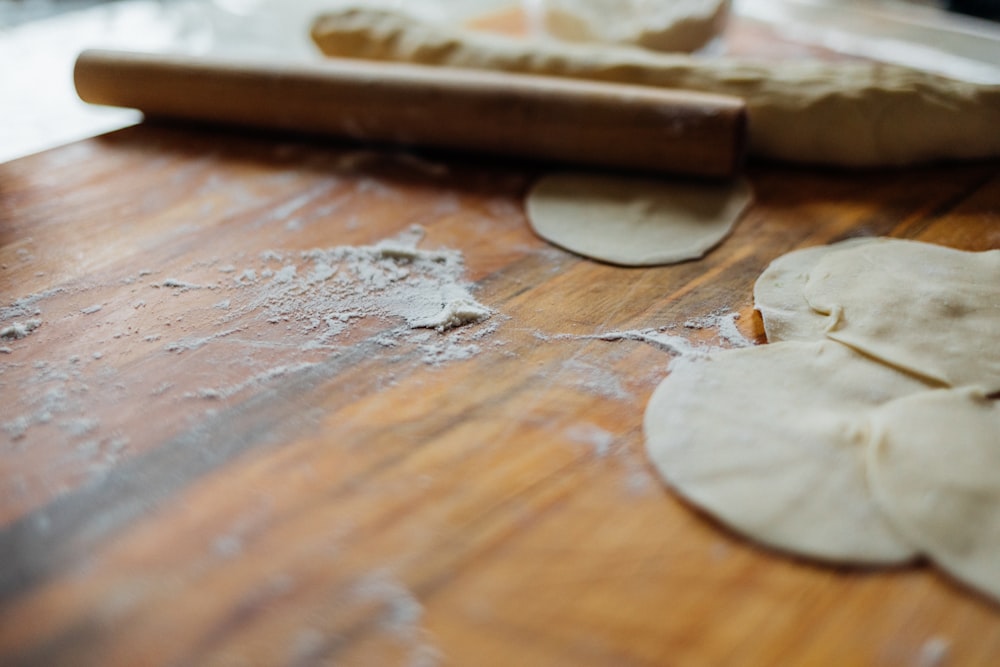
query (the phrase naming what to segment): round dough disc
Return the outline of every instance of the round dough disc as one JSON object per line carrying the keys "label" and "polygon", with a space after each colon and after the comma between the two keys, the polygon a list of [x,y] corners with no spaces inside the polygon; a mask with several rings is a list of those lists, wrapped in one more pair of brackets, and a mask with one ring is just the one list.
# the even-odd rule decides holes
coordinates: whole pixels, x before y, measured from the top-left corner
{"label": "round dough disc", "polygon": [[909,561],[916,553],[890,526],[870,496],[865,477],[865,413],[889,400],[927,389],[927,385],[912,376],[867,359],[847,347],[831,341],[779,343],[720,352],[705,359],[679,359],[648,402],[644,423],[647,453],[662,477],[676,492],[738,532],[771,547],[822,560],[863,564],[889,564]]}
{"label": "round dough disc", "polygon": [[827,336],[851,346],[885,362],[951,386],[980,384],[989,392],[1000,390],[1000,274],[1000,251],[966,252],[926,243],[897,240],[891,243],[864,244],[824,256],[810,274],[803,293],[812,309],[828,315]]}
{"label": "round dough disc", "polygon": [[945,570],[960,580],[1000,601],[1000,401],[986,399],[981,391],[973,388],[928,392],[890,403],[873,414],[873,439],[868,451],[868,465],[872,492],[880,506],[902,535]]}
{"label": "round dough disc", "polygon": [[773,260],[758,278],[754,286],[754,308],[760,312],[768,342],[795,340],[818,340],[824,338],[827,316],[813,310],[805,299],[803,291],[810,272],[824,255],[863,243],[880,242],[888,239],[865,238],[847,239],[836,244],[810,247],[789,252]]}
{"label": "round dough disc", "polygon": [[528,219],[536,233],[549,242],[586,257],[624,266],[650,266],[674,263],[699,258],[726,236],[752,200],[752,191],[744,179],[724,184],[606,176],[580,172],[564,172],[544,176],[534,185],[527,198]]}

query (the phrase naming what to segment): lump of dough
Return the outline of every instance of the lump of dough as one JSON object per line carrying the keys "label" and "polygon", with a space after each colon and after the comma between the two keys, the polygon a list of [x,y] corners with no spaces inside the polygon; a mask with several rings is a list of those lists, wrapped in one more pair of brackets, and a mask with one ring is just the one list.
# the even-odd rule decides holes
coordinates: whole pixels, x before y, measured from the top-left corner
{"label": "lump of dough", "polygon": [[845,240],[835,244],[809,247],[791,251],[773,260],[754,283],[754,307],[761,315],[767,340],[773,342],[792,340],[818,340],[825,337],[826,316],[812,309],[802,294],[810,272],[822,257],[829,253],[859,244],[887,240],[866,237]]}
{"label": "lump of dough", "polygon": [[548,0],[545,4],[544,18],[546,32],[563,40],[633,45],[657,51],[680,52],[692,52],[704,46],[723,30],[729,10],[730,0],[672,0],[668,2],[661,0]]}
{"label": "lump of dough", "polygon": [[982,392],[974,388],[927,392],[887,404],[872,414],[873,436],[868,452],[868,467],[872,492],[880,507],[900,533],[938,565],[958,579],[1000,601],[1000,401],[986,399]]}
{"label": "lump of dough", "polygon": [[534,185],[527,198],[527,212],[530,223],[538,235],[550,242],[583,256],[623,266],[647,266],[673,263],[701,257],[725,237],[753,199],[749,184],[743,180],[725,183],[656,180],[632,177],[602,175],[579,172],[547,174]]}
{"label": "lump of dough", "polygon": [[870,496],[865,477],[865,413],[893,399],[925,390],[928,385],[912,376],[871,361],[846,346],[830,341],[780,343],[720,352],[705,359],[675,360],[670,374],[655,391],[646,408],[644,425],[648,455],[664,479],[676,492],[738,532],[767,545],[799,555],[832,561],[865,564],[891,564],[910,560],[916,553],[890,526]]}
{"label": "lump of dough", "polygon": [[849,345],[877,359],[951,386],[979,384],[989,392],[1000,390],[1000,280],[1000,251],[967,252],[914,241],[899,241],[865,244],[825,255],[811,272],[803,291],[810,308],[827,315],[826,336]]}
{"label": "lump of dough", "polygon": [[387,10],[354,7],[326,13],[315,20],[310,31],[314,42],[325,55],[540,74],[718,93],[744,98],[749,118],[749,150],[753,155],[796,162],[851,166],[904,165],[943,159],[973,159],[1000,156],[1000,86],[962,82],[908,68],[874,63],[827,63],[797,60],[768,63],[657,53],[640,49],[519,39],[459,30]]}

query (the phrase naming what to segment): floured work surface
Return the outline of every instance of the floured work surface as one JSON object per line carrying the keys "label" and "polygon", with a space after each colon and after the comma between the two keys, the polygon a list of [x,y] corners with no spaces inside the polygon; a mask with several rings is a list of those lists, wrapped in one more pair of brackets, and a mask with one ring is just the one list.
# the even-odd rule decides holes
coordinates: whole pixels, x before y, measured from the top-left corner
{"label": "floured work surface", "polygon": [[[1000,168],[985,163],[854,175],[758,165],[749,171],[757,203],[722,244],[700,261],[649,269],[617,268],[577,258],[536,238],[524,217],[523,198],[535,174],[527,168],[141,126],[1,166],[3,328],[22,327],[0,341],[3,403],[0,557],[0,663],[155,664],[254,660],[348,664],[767,664],[913,663],[944,654],[956,663],[986,663],[1000,651],[997,610],[926,567],[872,572],[827,569],[767,553],[690,510],[664,489],[643,457],[642,410],[673,357],[765,341],[752,301],[753,282],[770,261],[789,250],[863,234],[915,238],[971,251],[999,247]],[[438,333],[434,300],[468,314],[476,302],[490,313]]]}

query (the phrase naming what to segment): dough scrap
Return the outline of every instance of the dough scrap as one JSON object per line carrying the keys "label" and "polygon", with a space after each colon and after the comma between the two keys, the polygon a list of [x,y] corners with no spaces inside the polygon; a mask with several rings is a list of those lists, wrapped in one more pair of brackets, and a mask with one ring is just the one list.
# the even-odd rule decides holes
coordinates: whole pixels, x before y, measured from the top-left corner
{"label": "dough scrap", "polygon": [[547,0],[544,18],[546,32],[562,40],[632,45],[658,51],[677,52],[692,52],[706,45],[723,30],[729,11],[730,0],[673,0],[667,3],[660,0]]}
{"label": "dough scrap", "polygon": [[1000,401],[988,399],[975,387],[922,393],[887,404],[873,414],[873,441],[868,450],[868,468],[872,492],[879,505],[898,531],[942,568],[958,579],[1000,601]]}
{"label": "dough scrap", "polygon": [[857,167],[904,165],[944,159],[976,159],[1000,156],[1000,86],[962,82],[904,67],[872,63],[826,63],[811,61],[753,62],[656,53],[640,49],[525,40],[458,29],[375,8],[350,8],[323,14],[312,23],[312,39],[325,55],[541,74],[729,94],[745,99],[749,120],[749,149],[753,155],[789,161]]}
{"label": "dough scrap", "polygon": [[823,256],[862,243],[878,242],[886,240],[867,237],[847,239],[836,244],[809,247],[791,251],[773,260],[754,283],[754,307],[761,315],[766,336],[768,342],[795,340],[819,340],[825,337],[826,316],[813,310],[805,299],[803,291],[810,272]]}
{"label": "dough scrap", "polygon": [[968,252],[915,241],[899,240],[861,245],[823,256],[809,275],[803,293],[811,308],[827,316],[827,337],[845,343],[877,359],[950,386],[981,384],[987,392],[1000,391],[1000,282],[1000,251]]}
{"label": "dough scrap", "polygon": [[657,387],[646,408],[644,425],[647,453],[661,475],[676,492],[742,534],[776,548],[816,559],[863,564],[892,564],[911,560],[916,552],[889,525],[870,496],[865,477],[865,413],[893,399],[927,389],[921,380],[867,359],[847,347],[831,341],[777,343],[764,346],[722,351],[702,360],[681,358],[673,363],[670,375]]}
{"label": "dough scrap", "polygon": [[526,197],[529,222],[539,236],[570,251],[591,258],[625,266],[647,266],[673,263],[701,257],[727,235],[752,200],[750,185],[743,179],[729,183],[710,183],[667,181],[640,178],[616,177],[580,172],[562,172],[543,176]]}

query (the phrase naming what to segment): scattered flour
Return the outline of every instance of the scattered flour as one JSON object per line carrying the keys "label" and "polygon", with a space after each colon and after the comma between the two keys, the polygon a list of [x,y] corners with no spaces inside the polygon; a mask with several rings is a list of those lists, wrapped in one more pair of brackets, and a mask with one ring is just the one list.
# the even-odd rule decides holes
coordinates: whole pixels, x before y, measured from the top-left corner
{"label": "scattered flour", "polygon": [[24,339],[42,325],[41,320],[35,319],[30,319],[22,322],[14,322],[0,330],[0,339],[9,340],[17,340]]}
{"label": "scattered flour", "polygon": [[734,347],[749,347],[754,344],[742,335],[735,322],[740,318],[739,312],[716,311],[706,316],[695,318],[684,323],[685,328],[698,330],[705,329],[713,329],[717,330],[719,337]]}
{"label": "scattered flour", "polygon": [[286,375],[317,366],[319,364],[312,362],[303,362],[303,363],[274,367],[253,376],[242,382],[227,387],[219,388],[203,387],[194,392],[185,393],[185,398],[197,398],[218,400],[231,397],[247,389]]}
{"label": "scattered flour", "polygon": [[[204,387],[188,394],[210,400],[223,399],[314,363],[298,354],[333,349],[332,340],[350,329],[352,323],[366,318],[402,320],[401,324],[379,334],[387,348],[409,340],[424,363],[436,365],[469,358],[481,352],[480,345],[454,331],[435,340],[420,340],[414,329],[445,331],[490,318],[493,312],[473,299],[470,285],[464,281],[464,262],[460,253],[452,250],[429,251],[416,248],[425,233],[415,226],[396,237],[371,246],[341,247],[295,252],[272,250],[261,253],[255,266],[238,268],[236,263],[219,266],[220,273],[235,277],[227,283],[205,283],[174,277],[147,283],[153,287],[173,289],[176,297],[198,290],[228,289],[232,294],[214,304],[215,320],[176,330],[183,317],[172,318],[175,329],[165,316],[158,318],[163,330],[139,334],[142,340],[152,343],[166,339],[163,350],[174,354],[197,350],[228,337],[249,351],[242,364],[250,370],[247,377],[219,387]],[[67,363],[41,361],[22,371],[17,401],[0,420],[0,427],[11,442],[22,441],[33,427],[49,426],[39,437],[51,437],[53,427],[70,440],[100,441],[101,423],[91,415],[105,388],[103,370],[87,367],[103,359],[103,351],[90,351],[84,358],[77,354]],[[0,340],[21,340],[42,325],[40,302],[71,290],[59,288],[23,297],[0,309]],[[293,327],[306,338],[297,337],[298,346],[292,347],[281,338],[271,346],[267,337],[260,339],[260,326],[269,322]],[[286,355],[257,361],[250,354],[256,349],[286,350]],[[144,270],[127,278],[125,285],[134,285],[155,271]],[[165,380],[150,395],[163,398],[174,384]],[[131,327],[110,336],[117,341],[135,333]],[[98,313],[104,306],[100,303],[81,309],[84,314]],[[147,302],[129,300],[134,309],[142,309]],[[24,366],[13,363],[5,367],[8,372]],[[0,353],[13,354],[15,348],[4,346]],[[90,386],[102,387],[101,391],[87,393]],[[477,338],[496,329],[477,331]],[[90,289],[82,286],[73,293]]]}
{"label": "scattered flour", "polygon": [[249,299],[233,299],[226,320],[233,321],[254,313],[263,313],[266,323],[296,323],[300,331],[311,335],[313,345],[326,344],[347,330],[350,322],[366,318],[402,319],[410,329],[424,328],[444,332],[454,328],[483,321],[492,315],[492,311],[474,299],[471,286],[463,280],[464,264],[461,253],[451,250],[428,251],[416,248],[424,234],[423,229],[415,226],[396,237],[371,246],[343,246],[291,254],[273,250],[262,253],[260,259],[266,266],[246,269],[233,281],[235,289],[253,288]]}
{"label": "scattered flour", "polygon": [[440,365],[448,362],[465,360],[476,356],[481,350],[480,346],[473,344],[455,344],[450,342],[436,341],[419,346],[422,354],[421,360],[425,363],[431,365]]}
{"label": "scattered flour", "polygon": [[585,423],[572,426],[568,429],[566,434],[572,441],[587,445],[591,447],[596,458],[604,458],[608,456],[611,450],[615,440],[614,434],[593,424]]}
{"label": "scattered flour", "polygon": [[35,317],[41,314],[41,311],[37,305],[41,301],[65,292],[65,288],[56,288],[49,290],[29,295],[18,299],[9,306],[0,307],[0,322],[18,318]]}
{"label": "scattered flour", "polygon": [[[202,336],[190,337],[169,343],[163,348],[169,352],[181,352],[195,350],[199,349],[211,342],[231,335],[240,331],[240,328],[233,328]],[[151,336],[146,339],[152,341],[158,340],[160,336]]]}
{"label": "scattered flour", "polygon": [[[422,228],[415,226],[392,238],[367,246],[343,246],[302,251],[269,250],[248,259],[241,255],[220,266],[218,258],[200,267],[215,274],[150,280],[145,286],[173,290],[172,297],[192,300],[191,318],[177,317],[179,307],[188,308],[187,300],[142,325],[144,329],[114,334],[113,339],[135,335],[137,340],[162,343],[164,352],[177,354],[203,349],[223,340],[247,352],[243,358],[227,366],[226,380],[176,392],[177,378],[167,378],[143,391],[156,400],[222,401],[280,378],[321,364],[327,353],[357,341],[351,334],[366,322],[379,325],[364,335],[386,350],[403,350],[425,365],[438,366],[479,356],[505,320],[473,297],[474,286],[466,281],[463,254],[451,249],[428,250],[417,248],[425,236]],[[27,435],[36,427],[42,439],[58,434],[69,442],[76,461],[83,460],[92,472],[105,470],[123,455],[127,442],[93,415],[107,391],[130,392],[138,376],[110,380],[101,374],[115,368],[100,362],[105,353],[91,350],[60,363],[36,362],[26,383],[19,388],[18,407],[0,421],[13,449],[25,449]],[[357,596],[385,605],[381,620],[386,630],[413,638],[413,654],[435,665],[440,659],[434,648],[416,640],[423,607],[384,572],[358,583]],[[676,356],[703,356],[715,348],[684,338],[678,326],[575,335],[535,335],[544,340],[638,341]],[[588,424],[568,429],[567,438],[588,447],[596,458],[620,461],[630,494],[656,487],[640,460],[632,461],[626,447],[617,447],[615,434]],[[560,366],[560,378],[604,399],[627,401],[635,398],[611,367],[572,358]],[[41,326],[39,302],[67,290],[57,289],[21,298],[0,310],[0,339],[17,340]],[[684,329],[716,329],[721,343],[733,346],[751,345],[736,329],[737,313],[718,312],[684,323]],[[235,541],[219,544],[219,551],[233,554],[240,549]],[[146,269],[125,283],[132,286],[155,272]],[[136,310],[146,307],[146,301],[132,296],[127,302]],[[166,303],[161,296],[151,302],[150,311],[161,311]],[[85,314],[99,312],[101,304],[82,309]],[[226,292],[209,300],[207,291]],[[208,369],[217,361],[207,354]]]}
{"label": "scattered flour", "polygon": [[181,294],[192,290],[211,289],[211,287],[179,280],[174,278],[169,278],[158,284],[153,284],[153,287],[157,287],[172,288],[176,290],[174,294]]}
{"label": "scattered flour", "polygon": [[92,357],[85,359],[74,356],[63,362],[35,361],[32,365],[33,373],[25,380],[19,383],[18,402],[23,410],[21,414],[7,418],[0,426],[12,442],[23,440],[32,427],[48,427],[57,429],[63,436],[71,441],[85,437],[92,438],[100,426],[100,421],[88,412],[88,404],[92,395],[91,384],[95,379],[100,380],[100,376],[88,372],[88,364],[97,362]]}
{"label": "scattered flour", "polygon": [[[585,335],[565,334],[549,335],[538,333],[537,337],[543,340],[590,340],[615,341],[628,340],[646,343],[678,357],[703,357],[722,348],[716,346],[696,343],[683,336],[667,333],[675,328],[672,324],[665,327],[616,331]],[[738,312],[718,311],[709,315],[689,320],[684,323],[684,329],[697,330],[714,329],[720,339],[732,347],[748,347],[755,344],[742,335],[735,323],[740,317]]]}
{"label": "scattered flour", "polygon": [[614,371],[603,364],[595,364],[575,357],[562,362],[560,369],[560,381],[580,387],[586,390],[591,394],[614,400],[628,401],[633,399],[633,395],[624,387],[620,378]]}
{"label": "scattered flour", "polygon": [[950,650],[950,643],[946,638],[936,636],[925,641],[920,650],[917,662],[918,667],[942,667],[946,664]]}
{"label": "scattered flour", "polygon": [[422,629],[421,625],[424,614],[424,607],[408,588],[400,583],[388,570],[382,569],[369,573],[356,581],[351,592],[352,603],[363,606],[377,605],[377,628],[392,640],[407,648],[409,664],[421,667],[434,667],[442,663],[442,655],[428,640],[427,633]]}
{"label": "scattered flour", "polygon": [[684,357],[691,356],[705,356],[713,348],[698,347],[684,337],[664,333],[669,327],[617,331],[595,334],[576,335],[572,334],[560,334],[549,336],[538,333],[538,337],[544,340],[597,340],[615,342],[613,341],[629,340],[647,343],[669,353]]}

